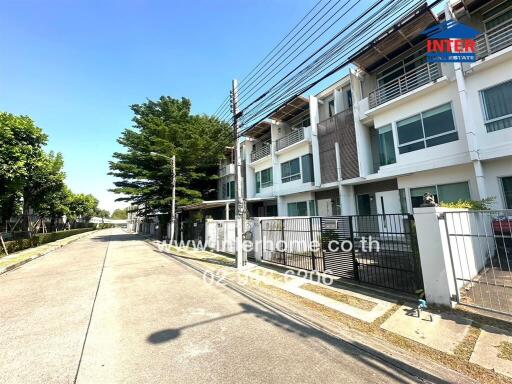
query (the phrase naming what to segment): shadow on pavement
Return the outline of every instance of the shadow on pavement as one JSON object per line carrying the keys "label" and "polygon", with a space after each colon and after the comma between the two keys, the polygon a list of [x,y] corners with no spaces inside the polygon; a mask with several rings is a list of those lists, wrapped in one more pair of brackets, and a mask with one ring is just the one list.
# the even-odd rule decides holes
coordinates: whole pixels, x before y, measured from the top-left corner
{"label": "shadow on pavement", "polygon": [[[152,333],[147,339],[148,342],[154,344],[169,342],[180,337],[183,330],[201,326],[210,323],[241,315],[251,315],[267,323],[303,338],[315,338],[360,361],[372,368],[391,378],[394,382],[408,382],[411,380],[410,375],[415,376],[433,383],[450,383],[429,373],[423,371],[383,353],[357,342],[349,343],[318,329],[290,318],[274,310],[268,310],[251,304],[243,303],[239,303],[242,310],[239,312],[196,323],[186,325],[182,327],[174,329],[165,329]],[[387,367],[387,369],[383,369],[383,365]],[[279,348],[278,343],[275,348]]]}
{"label": "shadow on pavement", "polygon": [[98,242],[120,241],[131,241],[142,240],[143,238],[142,236],[137,234],[124,233],[122,234],[105,235],[95,236],[91,237],[90,240]]}

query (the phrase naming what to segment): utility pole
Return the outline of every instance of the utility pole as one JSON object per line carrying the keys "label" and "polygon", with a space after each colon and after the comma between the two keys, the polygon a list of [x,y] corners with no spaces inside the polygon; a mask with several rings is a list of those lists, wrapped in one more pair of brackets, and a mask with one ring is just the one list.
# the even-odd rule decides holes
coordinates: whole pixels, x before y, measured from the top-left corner
{"label": "utility pole", "polygon": [[242,194],[241,166],[240,149],[239,124],[238,97],[238,82],[235,78],[232,82],[231,101],[233,120],[233,133],[235,149],[234,153],[235,173],[235,243],[236,265],[238,269],[242,268],[245,264],[243,249],[243,241],[242,236],[244,232],[244,226],[245,224],[243,219],[244,209],[245,209]]}
{"label": "utility pole", "polygon": [[174,154],[172,157],[172,198],[171,219],[170,234],[169,239],[169,243],[172,244],[174,236],[175,226],[176,215],[175,208],[175,204],[176,196],[175,192],[176,186],[176,157]]}

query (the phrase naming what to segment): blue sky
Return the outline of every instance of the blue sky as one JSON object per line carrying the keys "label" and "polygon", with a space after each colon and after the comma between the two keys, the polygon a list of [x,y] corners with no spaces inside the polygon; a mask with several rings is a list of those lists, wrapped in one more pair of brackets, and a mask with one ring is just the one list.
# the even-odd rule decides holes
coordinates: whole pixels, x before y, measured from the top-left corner
{"label": "blue sky", "polygon": [[177,97],[186,96],[192,100],[194,113],[213,113],[226,95],[233,77],[243,77],[293,26],[314,4],[314,0],[207,0],[179,1],[105,0],[101,1],[69,0],[3,0],[0,18],[0,36],[3,54],[0,63],[0,110],[31,116],[49,135],[49,149],[63,152],[68,184],[73,191],[91,193],[98,197],[103,208],[113,210],[115,196],[106,190],[112,186],[112,178],[107,174],[112,152],[121,149],[116,140],[122,130],[132,124],[129,105],[162,95]]}

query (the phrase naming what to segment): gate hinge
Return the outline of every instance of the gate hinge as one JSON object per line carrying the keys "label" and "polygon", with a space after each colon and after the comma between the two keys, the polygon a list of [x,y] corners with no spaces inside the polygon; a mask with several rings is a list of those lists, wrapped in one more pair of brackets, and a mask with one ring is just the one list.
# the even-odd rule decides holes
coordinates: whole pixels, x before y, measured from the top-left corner
{"label": "gate hinge", "polygon": [[446,219],[446,215],[443,211],[443,213],[438,213],[437,216],[438,220],[444,220]]}

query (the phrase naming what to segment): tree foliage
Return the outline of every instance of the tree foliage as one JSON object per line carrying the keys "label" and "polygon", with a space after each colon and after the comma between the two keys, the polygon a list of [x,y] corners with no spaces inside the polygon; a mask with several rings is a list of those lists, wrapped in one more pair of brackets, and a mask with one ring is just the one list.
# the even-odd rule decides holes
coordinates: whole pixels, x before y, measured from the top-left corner
{"label": "tree foliage", "polygon": [[50,219],[52,223],[57,219],[65,215],[73,219],[80,217],[91,217],[98,209],[98,200],[91,195],[74,195],[67,187],[65,183],[64,162],[62,154],[53,152],[45,153],[44,148],[47,142],[47,137],[39,127],[27,116],[18,116],[0,111],[0,211],[2,222],[8,221],[11,217],[23,213],[23,230],[31,229],[31,223],[30,219],[34,213],[41,219]]}
{"label": "tree foliage", "polygon": [[176,155],[176,191],[177,205],[184,205],[213,197],[216,186],[218,164],[227,146],[232,142],[229,126],[215,118],[204,115],[191,115],[191,102],[185,98],[179,99],[163,96],[157,101],[148,100],[144,103],[130,106],[134,114],[132,128],[125,129],[118,140],[127,151],[113,153],[114,161],[110,162],[110,174],[118,178],[112,191],[122,195],[117,201],[128,201],[139,207],[142,213],[159,211],[165,213],[170,213],[171,199],[172,171],[170,158]]}
{"label": "tree foliage", "polygon": [[113,211],[111,218],[115,220],[123,220],[127,219],[128,216],[128,212],[127,208],[121,209],[122,208],[118,208]]}

